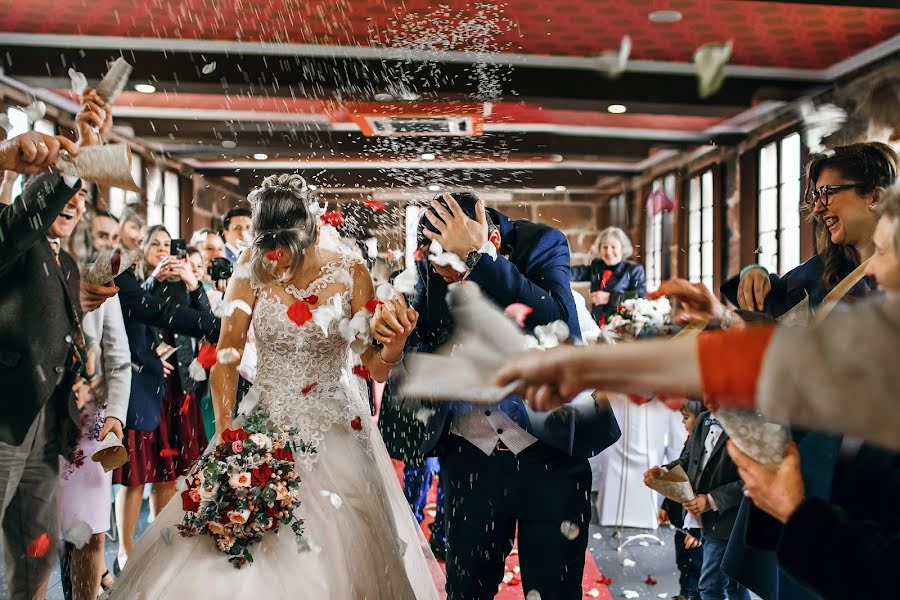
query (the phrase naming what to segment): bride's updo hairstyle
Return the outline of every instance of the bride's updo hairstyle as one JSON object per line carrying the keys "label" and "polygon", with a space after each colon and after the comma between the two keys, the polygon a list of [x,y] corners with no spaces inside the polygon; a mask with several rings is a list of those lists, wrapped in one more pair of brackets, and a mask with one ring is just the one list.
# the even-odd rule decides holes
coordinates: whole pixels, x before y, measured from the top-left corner
{"label": "bride's updo hairstyle", "polygon": [[264,285],[275,279],[274,261],[266,256],[271,251],[283,250],[290,252],[291,262],[285,274],[285,278],[292,276],[302,263],[305,252],[316,240],[318,213],[313,207],[312,193],[303,177],[295,174],[280,174],[266,177],[261,184],[247,196],[253,210],[252,221],[255,236],[251,249],[250,267],[251,281],[257,285]]}

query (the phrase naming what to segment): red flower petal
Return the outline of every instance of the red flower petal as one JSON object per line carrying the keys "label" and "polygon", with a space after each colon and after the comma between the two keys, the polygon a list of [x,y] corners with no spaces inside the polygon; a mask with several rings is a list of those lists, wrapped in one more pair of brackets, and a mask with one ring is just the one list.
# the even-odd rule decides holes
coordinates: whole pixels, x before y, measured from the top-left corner
{"label": "red flower petal", "polygon": [[358,416],[351,421],[351,426],[353,430],[360,431],[362,428],[362,423],[361,418],[362,417]]}
{"label": "red flower petal", "polygon": [[185,395],[184,400],[180,409],[180,414],[184,414],[187,410],[189,406],[190,402],[193,398],[193,393],[189,393]]}
{"label": "red flower petal", "polygon": [[653,585],[657,584],[657,581],[652,575],[648,575],[645,581],[646,584]]}
{"label": "red flower petal", "polygon": [[424,258],[424,251],[423,247],[419,246],[415,251],[414,256],[414,260],[418,262],[418,261],[422,261]]}
{"label": "red flower petal", "polygon": [[287,315],[289,319],[299,326],[302,326],[312,318],[312,314],[307,303],[302,301],[294,301],[287,310]]}
{"label": "red flower petal", "polygon": [[533,312],[533,308],[521,303],[513,303],[506,307],[504,311],[504,314],[513,319],[520,327],[524,327],[525,321],[529,315]]}
{"label": "red flower petal", "polygon": [[308,304],[313,305],[317,304],[319,299],[317,295],[311,295],[307,297],[302,300]]}
{"label": "red flower petal", "polygon": [[385,206],[383,202],[373,199],[371,199],[364,202],[362,205],[375,211],[379,211],[384,210]]}
{"label": "red flower petal", "polygon": [[367,367],[361,365],[355,365],[352,370],[353,374],[357,375],[367,381],[371,378],[371,374]]}
{"label": "red flower petal", "polygon": [[343,225],[344,221],[342,213],[338,211],[331,211],[324,213],[321,217],[322,221],[326,224],[336,227]]}
{"label": "red flower petal", "polygon": [[168,458],[180,455],[180,451],[176,449],[172,448],[162,448],[159,453],[160,457],[164,458]]}
{"label": "red flower petal", "polygon": [[217,351],[215,345],[208,343],[202,343],[198,351],[197,358],[198,362],[204,369],[208,370],[212,368],[212,366],[216,364],[217,360]]}
{"label": "red flower petal", "polygon": [[598,578],[598,583],[600,583],[604,585],[611,585],[613,581],[612,578],[610,578],[602,574],[600,574]]}
{"label": "red flower petal", "polygon": [[368,312],[374,313],[378,305],[384,304],[383,302],[374,298],[366,303],[365,307]]}
{"label": "red flower petal", "polygon": [[282,258],[284,253],[282,249],[274,249],[276,250],[271,250],[266,253],[265,257],[269,260],[275,262]]}
{"label": "red flower petal", "polygon": [[313,382],[302,389],[301,392],[304,395],[308,394],[309,392],[317,386],[317,382]]}
{"label": "red flower petal", "polygon": [[29,544],[26,551],[28,556],[32,558],[39,558],[44,556],[49,550],[51,543],[49,536],[46,532],[43,533]]}

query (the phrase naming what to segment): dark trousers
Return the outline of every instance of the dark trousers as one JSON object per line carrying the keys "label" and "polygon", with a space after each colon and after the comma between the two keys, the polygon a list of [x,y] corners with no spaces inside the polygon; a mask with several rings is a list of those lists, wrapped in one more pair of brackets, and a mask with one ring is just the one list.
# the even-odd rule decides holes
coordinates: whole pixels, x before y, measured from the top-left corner
{"label": "dark trousers", "polygon": [[[505,558],[510,553],[517,533],[523,590],[537,590],[543,600],[580,600],[582,596],[582,581],[590,515],[591,470],[586,459],[574,459],[538,442],[516,456],[510,451],[495,451],[490,457],[459,436],[451,434],[446,441],[441,463],[446,496],[447,558],[447,600],[489,600],[494,598],[503,576]],[[566,521],[573,523],[564,536],[560,527]]]}
{"label": "dark trousers", "polygon": [[[703,546],[690,549],[685,549],[685,534],[677,530],[674,535],[674,541],[676,561],[679,574],[680,595],[692,598],[699,598],[699,592],[698,588],[703,558]],[[691,534],[698,539],[701,539],[701,529],[690,529]]]}

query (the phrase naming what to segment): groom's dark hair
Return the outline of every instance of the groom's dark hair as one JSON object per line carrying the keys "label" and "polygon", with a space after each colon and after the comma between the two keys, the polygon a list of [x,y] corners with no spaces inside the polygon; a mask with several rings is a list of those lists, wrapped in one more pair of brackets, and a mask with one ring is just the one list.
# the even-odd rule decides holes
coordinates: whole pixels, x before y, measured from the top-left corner
{"label": "groom's dark hair", "polygon": [[[460,207],[465,215],[472,220],[477,220],[476,205],[478,201],[477,195],[471,192],[451,192],[450,194]],[[430,240],[423,234],[426,228],[433,233],[440,233],[437,229],[425,216],[423,212],[417,228],[417,244],[419,247],[430,244]],[[494,222],[489,212],[486,209],[485,214],[489,232],[497,229],[497,225]],[[433,198],[449,210],[447,202],[443,197],[443,194],[438,194]],[[429,206],[426,211],[437,218],[437,215]]]}

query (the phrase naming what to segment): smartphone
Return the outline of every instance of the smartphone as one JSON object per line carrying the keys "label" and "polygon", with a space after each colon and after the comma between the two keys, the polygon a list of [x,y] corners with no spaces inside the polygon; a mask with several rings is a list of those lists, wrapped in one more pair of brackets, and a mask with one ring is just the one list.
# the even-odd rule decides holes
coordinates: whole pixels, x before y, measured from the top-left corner
{"label": "smartphone", "polygon": [[185,239],[171,239],[170,246],[170,254],[180,260],[186,259],[186,251],[187,245]]}

